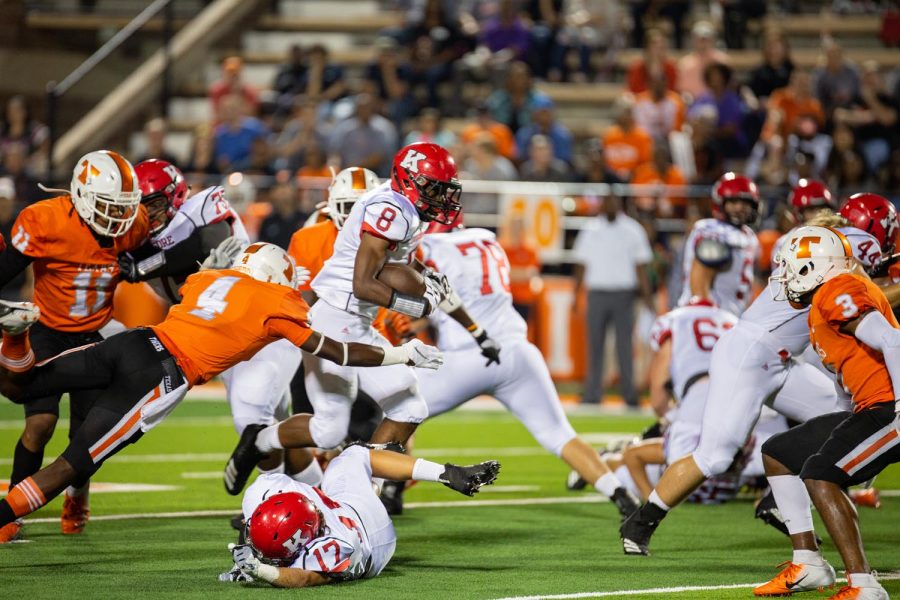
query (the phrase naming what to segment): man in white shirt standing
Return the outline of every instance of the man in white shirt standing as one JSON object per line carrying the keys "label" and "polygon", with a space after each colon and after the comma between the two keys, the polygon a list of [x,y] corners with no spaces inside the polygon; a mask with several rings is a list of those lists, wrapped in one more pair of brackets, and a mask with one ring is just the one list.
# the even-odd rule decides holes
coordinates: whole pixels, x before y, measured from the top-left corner
{"label": "man in white shirt standing", "polygon": [[617,355],[620,372],[620,392],[629,407],[637,407],[637,394],[634,387],[633,372],[632,338],[634,327],[635,300],[639,295],[651,311],[654,312],[647,267],[652,258],[652,252],[646,232],[640,224],[623,212],[620,199],[611,194],[604,200],[602,213],[578,234],[573,251],[575,264],[576,298],[581,294],[583,287],[587,289],[587,313],[589,356],[589,365],[582,398],[582,403],[598,403],[602,394],[602,384],[604,368],[604,348],[607,328],[611,321],[615,326]]}

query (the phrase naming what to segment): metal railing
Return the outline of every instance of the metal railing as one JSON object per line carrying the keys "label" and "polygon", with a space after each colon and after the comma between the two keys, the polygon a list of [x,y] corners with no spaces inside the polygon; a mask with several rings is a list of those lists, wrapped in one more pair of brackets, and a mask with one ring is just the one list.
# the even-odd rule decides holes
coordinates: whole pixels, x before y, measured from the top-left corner
{"label": "metal railing", "polygon": [[163,25],[161,33],[165,61],[160,98],[160,112],[163,117],[167,116],[169,100],[171,93],[171,52],[170,45],[174,24],[174,0],[155,0],[59,83],[52,81],[48,82],[46,92],[47,120],[49,139],[47,171],[47,179],[51,182],[55,181],[54,147],[58,134],[58,118],[59,102],[62,97],[107,58],[158,14],[163,13]]}

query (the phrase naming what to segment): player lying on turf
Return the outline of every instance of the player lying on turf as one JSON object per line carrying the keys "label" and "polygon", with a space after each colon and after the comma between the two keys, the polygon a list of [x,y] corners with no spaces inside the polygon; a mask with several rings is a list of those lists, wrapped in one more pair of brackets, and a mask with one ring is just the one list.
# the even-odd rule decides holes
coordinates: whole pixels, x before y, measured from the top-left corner
{"label": "player lying on turf", "polygon": [[496,479],[501,465],[494,460],[466,467],[450,464],[443,465],[374,447],[351,445],[329,464],[320,489],[298,482],[279,474],[261,475],[244,493],[242,508],[246,523],[246,545],[230,546],[235,566],[230,572],[220,575],[220,581],[262,580],[276,587],[307,587],[377,576],[385,567],[395,551],[396,535],[389,516],[373,489],[372,477],[396,480],[414,479],[441,483],[469,497]]}
{"label": "player lying on turf", "polygon": [[770,439],[763,447],[768,477],[774,491],[796,488],[796,495],[776,494],[776,500],[790,530],[794,553],[789,565],[771,581],[753,590],[756,596],[786,595],[833,585],[835,570],[823,559],[816,542],[809,502],[810,495],[843,560],[849,582],[833,599],[882,600],[889,596],[875,578],[864,553],[856,511],[844,490],[873,478],[889,465],[900,461],[900,441],[896,399],[900,398],[900,326],[884,293],[853,262],[849,241],[837,230],[804,226],[793,233],[786,248],[780,252],[781,274],[772,278],[782,285],[783,298],[798,306],[811,306],[808,321],[811,342],[827,368],[835,373],[853,401],[853,410],[820,416]]}
{"label": "player lying on turf", "polygon": [[44,469],[18,483],[0,503],[0,527],[38,509],[73,482],[86,479],[108,458],[155,426],[176,407],[190,387],[205,382],[275,340],[285,337],[305,351],[345,365],[370,366],[406,364],[435,369],[443,362],[439,351],[415,340],[397,348],[334,341],[309,328],[306,304],[295,288],[299,276],[291,258],[276,245],[259,243],[250,246],[237,258],[232,269],[203,271],[189,277],[182,290],[183,302],[173,306],[163,324],[150,328],[129,330],[91,346],[57,356],[35,367],[27,333],[14,334],[16,314],[24,321],[33,318],[34,311],[5,304],[6,318],[0,321],[5,331],[0,353],[0,391],[15,402],[26,403],[33,398],[79,390],[98,390],[98,395],[88,409],[84,423],[61,456]]}

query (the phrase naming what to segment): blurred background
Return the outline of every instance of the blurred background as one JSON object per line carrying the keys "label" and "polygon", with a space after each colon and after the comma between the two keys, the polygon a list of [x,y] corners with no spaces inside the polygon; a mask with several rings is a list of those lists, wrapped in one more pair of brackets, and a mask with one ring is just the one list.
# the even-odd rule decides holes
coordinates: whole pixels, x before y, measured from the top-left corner
{"label": "blurred background", "polygon": [[[429,141],[449,147],[461,169],[466,224],[496,229],[508,253],[513,296],[566,399],[593,398],[596,392],[580,388],[587,369],[584,299],[576,297],[572,273],[576,240],[615,195],[625,212],[642,223],[654,253],[649,269],[653,311],[643,305],[634,330],[637,385],[644,386],[648,335],[653,316],[674,303],[681,289],[680,257],[684,235],[695,220],[710,216],[709,185],[727,170],[742,171],[757,180],[767,203],[759,233],[763,249],[752,284],[757,293],[769,272],[771,243],[793,225],[784,200],[799,178],[820,178],[840,198],[862,190],[900,199],[900,10],[897,2],[864,0],[193,0],[7,0],[0,4],[0,230],[6,236],[20,208],[47,196],[36,183],[67,186],[75,160],[87,150],[116,149],[133,162],[160,157],[181,167],[195,190],[222,184],[255,238],[284,246],[324,198],[332,167],[363,166],[386,178],[393,153],[406,142]],[[599,390],[616,392],[618,375],[613,363]],[[28,297],[28,281],[6,287],[4,297]]]}

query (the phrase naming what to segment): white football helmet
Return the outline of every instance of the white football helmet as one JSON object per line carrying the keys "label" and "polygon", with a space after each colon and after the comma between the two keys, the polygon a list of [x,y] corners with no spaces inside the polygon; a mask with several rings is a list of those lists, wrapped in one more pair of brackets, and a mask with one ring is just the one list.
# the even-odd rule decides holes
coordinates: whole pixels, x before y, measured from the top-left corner
{"label": "white football helmet", "polygon": [[128,232],[137,216],[141,198],[141,193],[134,168],[123,156],[111,151],[103,150],[88,153],[79,160],[74,169],[70,187],[71,200],[79,216],[99,235],[110,237],[119,237]]}
{"label": "white football helmet", "polygon": [[351,167],[342,170],[334,176],[328,190],[327,204],[330,216],[335,225],[340,230],[354,203],[366,192],[377,187],[380,183],[378,176],[373,172],[367,169],[358,167]]}
{"label": "white football helmet", "polygon": [[235,258],[231,268],[244,273],[257,280],[282,285],[296,289],[298,284],[296,264],[291,256],[279,246],[269,243],[257,242],[249,246]]}
{"label": "white football helmet", "polygon": [[829,227],[806,226],[797,228],[776,255],[777,270],[769,279],[781,286],[780,293],[776,295],[776,299],[785,299],[798,303],[802,296],[812,291],[837,275],[848,272],[852,269],[854,261],[852,247],[848,239],[837,230]]}

